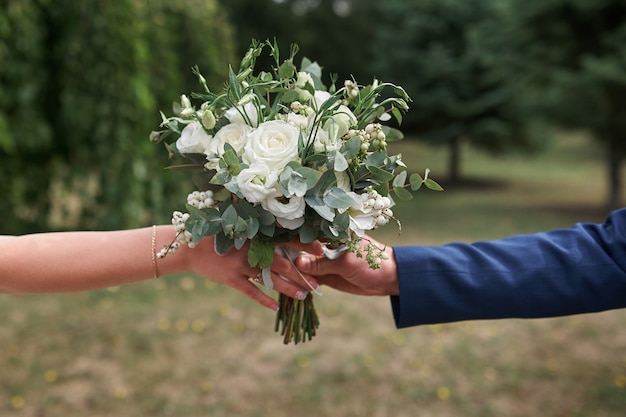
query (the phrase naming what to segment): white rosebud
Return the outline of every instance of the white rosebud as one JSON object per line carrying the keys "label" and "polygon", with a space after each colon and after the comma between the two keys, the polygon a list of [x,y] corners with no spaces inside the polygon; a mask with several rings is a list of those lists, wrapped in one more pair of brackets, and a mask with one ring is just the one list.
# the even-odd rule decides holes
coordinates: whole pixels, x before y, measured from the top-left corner
{"label": "white rosebud", "polygon": [[202,115],[202,125],[203,125],[205,129],[210,130],[214,128],[216,124],[216,120],[215,116],[211,110],[205,110]]}

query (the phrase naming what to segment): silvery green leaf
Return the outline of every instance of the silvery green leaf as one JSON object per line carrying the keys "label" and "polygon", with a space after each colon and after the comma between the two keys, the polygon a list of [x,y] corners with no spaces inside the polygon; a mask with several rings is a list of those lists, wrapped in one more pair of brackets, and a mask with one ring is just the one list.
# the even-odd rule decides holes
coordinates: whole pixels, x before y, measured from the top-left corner
{"label": "silvery green leaf", "polygon": [[308,222],[306,222],[299,228],[299,237],[301,242],[307,244],[305,243],[310,243],[318,239],[318,230],[314,229],[312,225]]}
{"label": "silvery green leaf", "polygon": [[407,176],[407,172],[405,171],[400,172],[393,180],[392,186],[395,187],[400,187],[404,186]]}
{"label": "silvery green leaf", "polygon": [[294,195],[298,197],[301,197],[305,195],[308,189],[306,180],[300,176],[292,176],[292,177],[288,184],[288,189],[289,195]]}
{"label": "silvery green leaf", "polygon": [[319,171],[311,168],[305,167],[300,167],[295,170],[305,178],[307,185],[307,189],[312,189],[318,182],[322,175]]}
{"label": "silvery green leaf", "polygon": [[349,228],[350,222],[350,217],[347,211],[342,213],[337,215],[333,221],[333,224],[341,230],[346,230]]}
{"label": "silvery green leaf", "polygon": [[236,178],[234,177],[230,177],[229,181],[224,184],[224,188],[225,188],[229,191],[234,194],[238,194],[239,192],[239,186]]}
{"label": "silvery green leaf", "polygon": [[412,199],[413,197],[411,193],[403,187],[394,187],[393,190],[395,194],[399,199],[407,201]]}
{"label": "silvery green leaf", "polygon": [[393,174],[389,172],[375,166],[369,166],[368,168],[372,175],[375,180],[382,183],[386,183],[391,180],[393,179]]}
{"label": "silvery green leaf", "polygon": [[323,199],[316,197],[305,197],[306,203],[312,208],[323,218],[329,221],[333,221],[335,215],[335,211],[326,205]]}
{"label": "silvery green leaf", "polygon": [[334,170],[340,172],[347,170],[349,166],[348,162],[341,152],[334,152]]}
{"label": "silvery green leaf", "polygon": [[378,167],[386,165],[386,162],[387,156],[386,152],[378,151],[379,152],[374,152],[369,155],[366,159],[365,164],[368,168],[372,166],[374,166]]}
{"label": "silvery green leaf", "polygon": [[324,194],[323,200],[326,205],[332,208],[340,209],[349,207],[358,204],[355,200],[342,189],[338,187],[333,187]]}
{"label": "silvery green leaf", "polygon": [[223,185],[229,181],[231,177],[230,173],[226,170],[219,170],[211,179],[211,184]]}
{"label": "silvery green leaf", "polygon": [[252,218],[248,220],[248,226],[246,235],[248,239],[250,239],[254,238],[259,230],[259,223],[258,219],[254,218]]}
{"label": "silvery green leaf", "polygon": [[353,137],[343,144],[341,148],[341,151],[346,159],[351,159],[358,155],[360,151],[361,145],[361,140],[357,137]]}
{"label": "silvery green leaf", "polygon": [[234,228],[236,221],[237,223],[238,216],[236,210],[234,206],[230,205],[223,213],[221,217],[222,221],[222,226],[225,234],[231,233]]}
{"label": "silvery green leaf", "polygon": [[271,271],[269,267],[266,267],[262,269],[262,277],[264,285],[269,291],[273,290],[273,283],[271,279]]}
{"label": "silvery green leaf", "polygon": [[235,235],[234,239],[233,240],[235,249],[239,250],[240,249],[244,246],[247,240],[247,236],[245,235]]}

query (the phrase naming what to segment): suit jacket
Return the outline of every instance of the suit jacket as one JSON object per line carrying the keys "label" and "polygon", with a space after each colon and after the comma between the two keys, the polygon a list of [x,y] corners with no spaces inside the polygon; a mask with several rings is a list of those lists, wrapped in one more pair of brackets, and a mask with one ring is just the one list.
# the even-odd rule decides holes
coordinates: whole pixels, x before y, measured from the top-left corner
{"label": "suit jacket", "polygon": [[395,247],[394,252],[398,270],[399,296],[392,296],[391,300],[396,326],[401,327],[477,319],[520,318],[540,318],[602,311],[626,307],[626,208],[612,212],[604,224],[579,223],[568,229],[560,229],[542,233],[515,236],[499,240],[479,242],[471,244],[455,243],[442,246],[421,247],[417,246]]}

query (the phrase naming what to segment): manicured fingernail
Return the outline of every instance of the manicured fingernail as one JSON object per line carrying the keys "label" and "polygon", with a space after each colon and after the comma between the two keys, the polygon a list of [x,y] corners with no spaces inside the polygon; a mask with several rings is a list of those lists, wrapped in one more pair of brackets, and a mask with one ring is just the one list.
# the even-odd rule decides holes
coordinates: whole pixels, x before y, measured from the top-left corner
{"label": "manicured fingernail", "polygon": [[303,300],[305,299],[308,293],[305,291],[298,291],[296,294],[296,299]]}

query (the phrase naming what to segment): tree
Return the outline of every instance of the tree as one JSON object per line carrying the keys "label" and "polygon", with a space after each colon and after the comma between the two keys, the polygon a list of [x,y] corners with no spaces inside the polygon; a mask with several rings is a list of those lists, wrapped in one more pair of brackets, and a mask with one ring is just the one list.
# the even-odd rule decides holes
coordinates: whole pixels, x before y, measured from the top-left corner
{"label": "tree", "polygon": [[622,174],[621,170],[626,152],[626,39],[626,3],[619,0],[515,0],[516,26],[519,42],[516,46],[524,58],[518,62],[518,68],[530,75],[542,93],[538,104],[543,112],[554,122],[564,126],[585,129],[592,133],[606,151],[609,188],[607,207],[612,208],[621,207]]}
{"label": "tree", "polygon": [[7,0],[5,11],[0,14],[0,116],[0,208],[5,217],[1,233],[21,233],[37,230],[68,228],[116,228],[137,226],[167,215],[168,201],[164,196],[181,195],[178,186],[159,172],[166,163],[167,152],[148,141],[148,134],[160,124],[159,110],[164,110],[183,93],[198,89],[197,80],[190,68],[197,63],[212,86],[219,87],[226,77],[227,66],[232,56],[232,35],[215,1],[203,0],[137,2],[132,0],[96,1]]}
{"label": "tree", "polygon": [[512,149],[538,150],[546,137],[530,135],[532,127],[523,98],[523,80],[511,73],[507,57],[512,54],[505,22],[510,17],[505,3],[488,2],[477,0],[387,0],[382,6],[380,27],[373,45],[377,58],[373,61],[377,70],[391,81],[403,85],[414,101],[405,121],[418,136],[433,143],[446,145],[450,147],[449,180],[457,182],[460,178],[460,143],[462,139],[492,152],[500,152]]}

